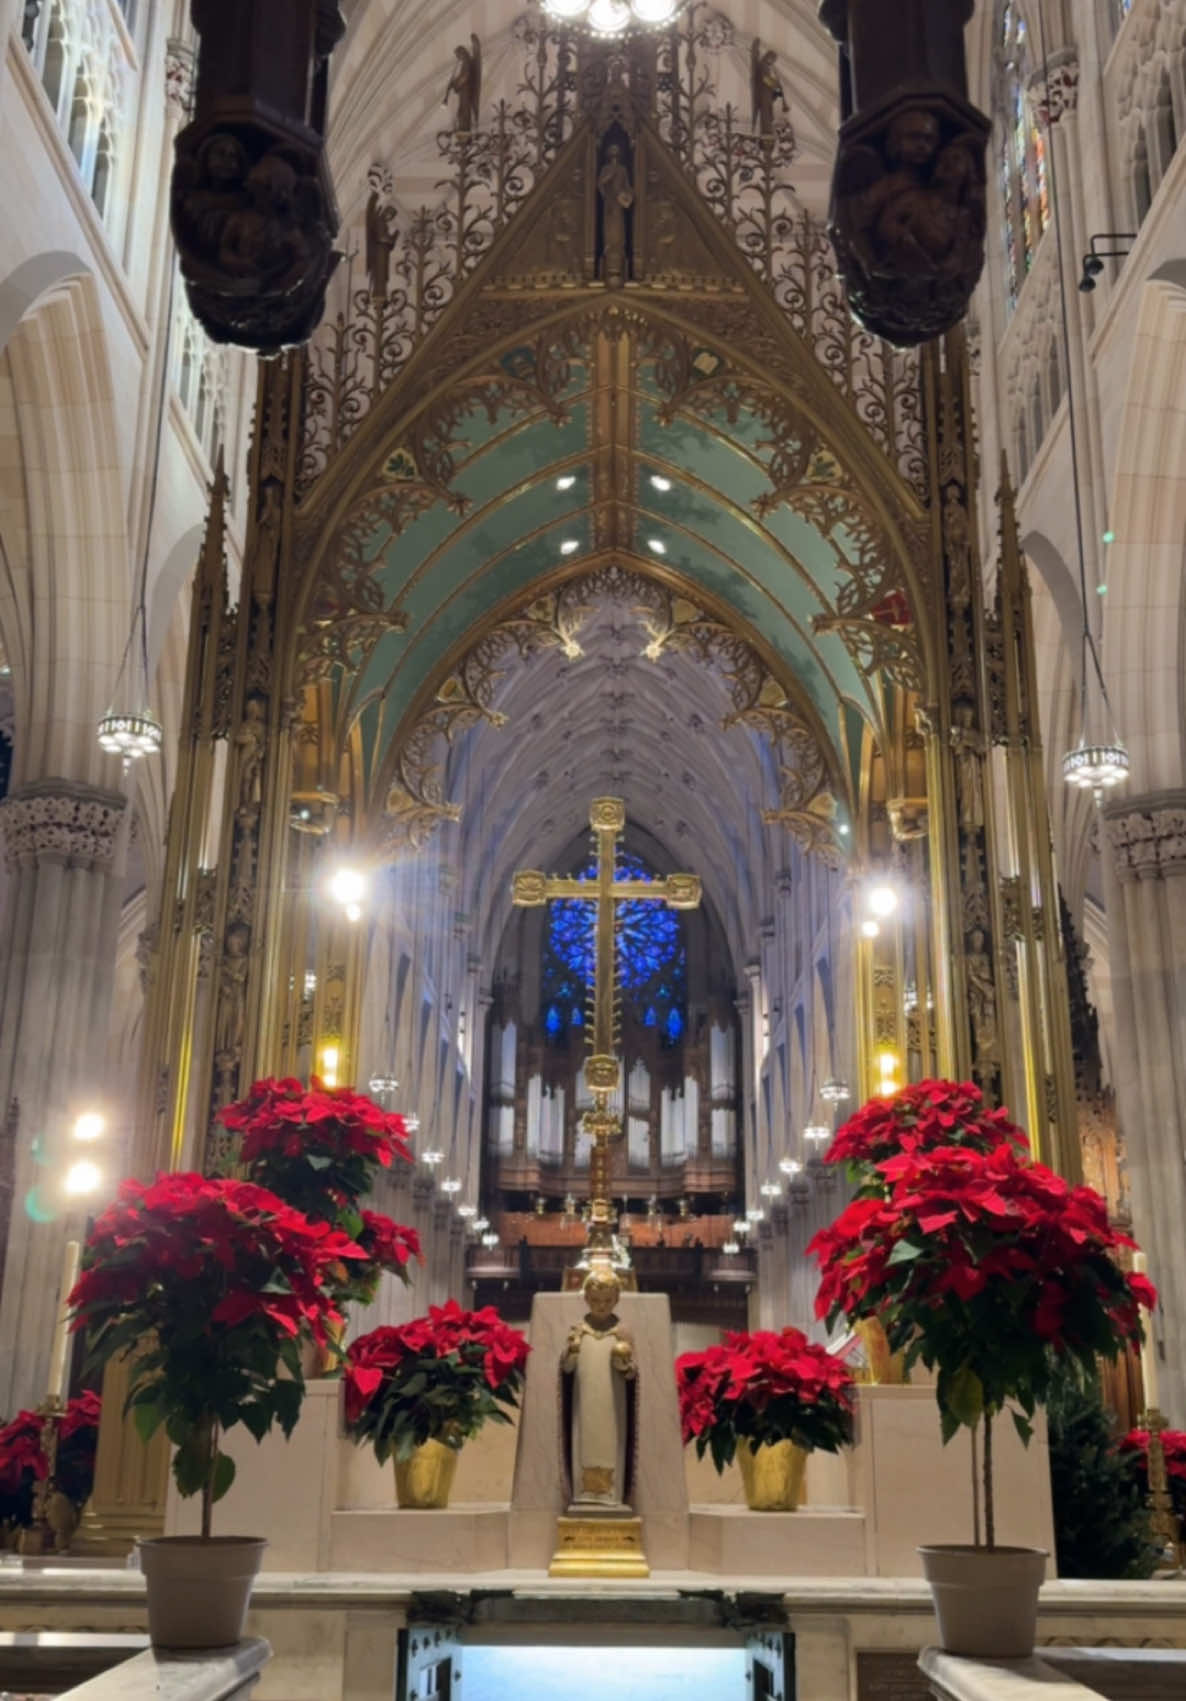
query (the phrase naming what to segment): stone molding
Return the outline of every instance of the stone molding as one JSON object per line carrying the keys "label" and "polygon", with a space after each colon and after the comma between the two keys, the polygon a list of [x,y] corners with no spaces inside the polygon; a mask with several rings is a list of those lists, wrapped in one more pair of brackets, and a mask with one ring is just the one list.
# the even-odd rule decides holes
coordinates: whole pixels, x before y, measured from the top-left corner
{"label": "stone molding", "polygon": [[1143,798],[1123,800],[1105,811],[1105,827],[1118,876],[1122,882],[1186,875],[1186,790],[1174,790],[1148,794]]}
{"label": "stone molding", "polygon": [[0,834],[3,838],[6,864],[10,869],[51,861],[109,871],[114,860],[118,830],[128,800],[121,794],[63,779],[50,779],[29,783],[0,803]]}

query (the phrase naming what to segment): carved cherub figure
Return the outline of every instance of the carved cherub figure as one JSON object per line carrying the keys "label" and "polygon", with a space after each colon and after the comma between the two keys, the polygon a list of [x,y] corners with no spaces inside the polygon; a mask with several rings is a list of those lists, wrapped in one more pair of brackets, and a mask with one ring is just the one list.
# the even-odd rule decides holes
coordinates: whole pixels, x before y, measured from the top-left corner
{"label": "carved cherub figure", "polygon": [[447,105],[451,96],[457,95],[457,102],[454,129],[458,135],[469,135],[477,128],[480,109],[482,78],[482,51],[479,36],[471,34],[469,48],[460,45],[455,48],[456,65],[444,94],[442,105]]}

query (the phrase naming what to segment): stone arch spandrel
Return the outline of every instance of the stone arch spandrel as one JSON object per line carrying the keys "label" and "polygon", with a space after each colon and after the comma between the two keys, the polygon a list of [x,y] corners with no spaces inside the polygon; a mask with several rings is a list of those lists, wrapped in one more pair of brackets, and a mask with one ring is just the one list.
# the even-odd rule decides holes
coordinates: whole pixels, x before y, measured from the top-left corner
{"label": "stone arch spandrel", "polygon": [[1183,589],[1186,558],[1186,414],[1181,403],[1186,390],[1186,262],[1174,262],[1149,281],[1141,297],[1133,361],[1123,410],[1109,519],[1115,539],[1109,548],[1108,587],[1103,633],[1105,669],[1119,733],[1128,747],[1132,764],[1130,791],[1135,795],[1180,787],[1186,770],[1186,692],[1184,686],[1186,600]]}

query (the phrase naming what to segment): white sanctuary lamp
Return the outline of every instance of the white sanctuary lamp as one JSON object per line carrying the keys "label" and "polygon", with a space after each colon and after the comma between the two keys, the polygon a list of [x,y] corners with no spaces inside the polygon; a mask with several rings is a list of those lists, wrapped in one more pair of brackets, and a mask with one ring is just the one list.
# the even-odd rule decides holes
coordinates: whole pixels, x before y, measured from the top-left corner
{"label": "white sanctuary lamp", "polygon": [[51,1353],[48,1395],[49,1402],[64,1400],[70,1343],[68,1298],[78,1278],[80,1262],[80,1243],[72,1240],[66,1243],[64,1250],[61,1285],[59,1291],[56,1323]]}

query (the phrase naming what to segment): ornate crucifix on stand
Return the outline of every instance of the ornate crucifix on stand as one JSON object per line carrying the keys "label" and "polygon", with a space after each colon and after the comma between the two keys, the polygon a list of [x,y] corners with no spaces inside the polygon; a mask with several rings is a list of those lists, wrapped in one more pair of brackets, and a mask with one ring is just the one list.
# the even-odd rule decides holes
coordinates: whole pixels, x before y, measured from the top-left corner
{"label": "ornate crucifix on stand", "polygon": [[583,1129],[593,1139],[590,1163],[590,1210],[587,1245],[577,1269],[577,1280],[595,1264],[609,1264],[620,1272],[629,1269],[629,1257],[614,1233],[616,1221],[610,1194],[610,1142],[621,1133],[621,1118],[610,1106],[622,1079],[618,1054],[620,1005],[618,1000],[615,937],[617,906],[624,902],[662,902],[675,909],[697,909],[702,898],[700,877],[676,873],[655,881],[616,878],[618,842],[625,825],[625,805],[620,799],[604,798],[592,802],[589,819],[597,847],[594,878],[551,877],[535,870],[516,873],[511,894],[517,907],[541,907],[554,900],[577,900],[595,905],[595,937],[593,1019],[586,1033],[592,1052],[585,1069],[594,1107],[583,1116]]}

